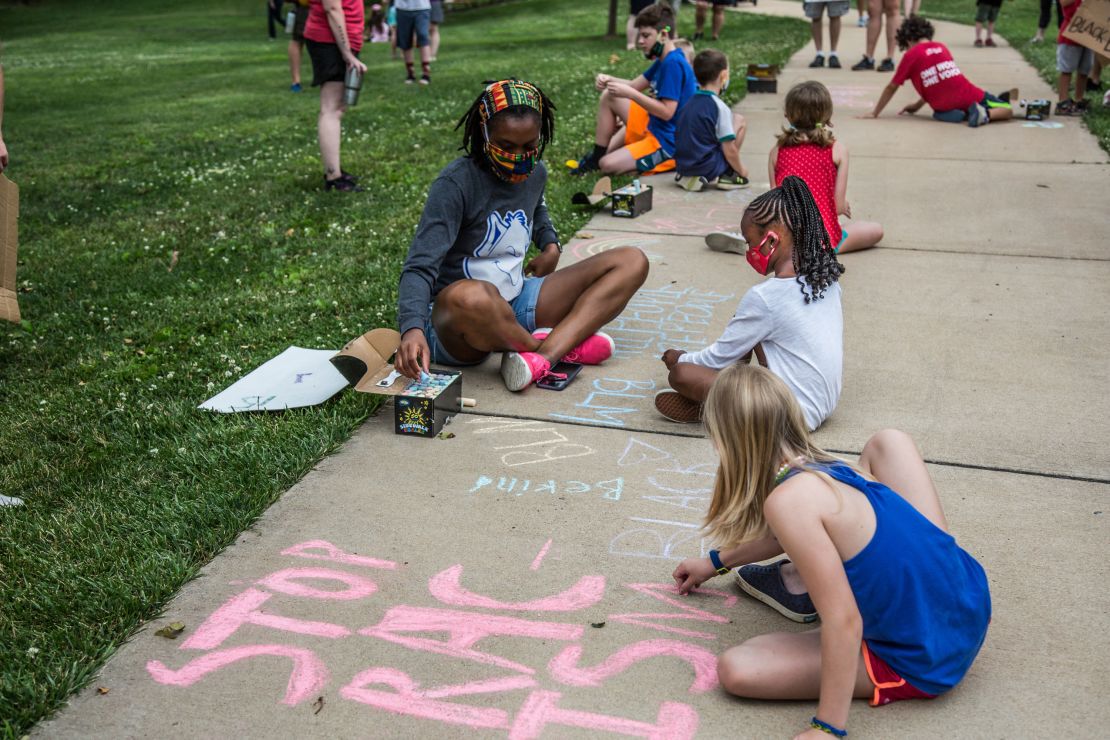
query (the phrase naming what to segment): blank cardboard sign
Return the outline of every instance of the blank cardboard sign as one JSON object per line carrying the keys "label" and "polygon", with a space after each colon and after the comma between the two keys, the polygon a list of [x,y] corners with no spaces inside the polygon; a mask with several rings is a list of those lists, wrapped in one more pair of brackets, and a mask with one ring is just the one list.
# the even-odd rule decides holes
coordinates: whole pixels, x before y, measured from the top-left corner
{"label": "blank cardboard sign", "polygon": [[18,195],[18,186],[0,174],[0,320],[8,320],[16,323],[20,323],[20,313],[17,301],[16,290]]}

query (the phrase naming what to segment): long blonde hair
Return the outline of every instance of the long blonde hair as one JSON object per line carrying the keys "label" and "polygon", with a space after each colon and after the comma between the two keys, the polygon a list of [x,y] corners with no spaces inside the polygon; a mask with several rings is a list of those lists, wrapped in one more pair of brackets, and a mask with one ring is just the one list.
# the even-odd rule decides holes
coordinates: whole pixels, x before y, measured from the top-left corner
{"label": "long blonde hair", "polygon": [[721,372],[713,384],[705,404],[703,415],[710,436],[714,442],[720,458],[711,501],[704,525],[706,536],[721,547],[729,547],[766,535],[768,530],[763,511],[764,503],[776,484],[776,472],[786,459],[797,467],[805,467],[808,462],[826,463],[841,461],[812,443],[800,407],[786,384],[770,371],[756,365],[736,364]]}
{"label": "long blonde hair", "polygon": [[828,90],[822,83],[815,81],[806,81],[793,86],[787,94],[784,107],[785,115],[791,126],[784,128],[777,138],[779,147],[800,145],[806,143],[812,143],[822,147],[831,147],[835,140],[830,121],[833,111],[833,102]]}

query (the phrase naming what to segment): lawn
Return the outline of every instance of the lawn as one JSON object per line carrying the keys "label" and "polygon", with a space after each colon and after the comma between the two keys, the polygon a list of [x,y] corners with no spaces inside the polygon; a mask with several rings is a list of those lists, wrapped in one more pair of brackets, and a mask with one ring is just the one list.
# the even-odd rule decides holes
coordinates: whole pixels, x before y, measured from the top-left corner
{"label": "lawn", "polygon": [[[195,410],[198,403],[290,345],[331,349],[372,327],[394,325],[397,275],[429,183],[459,146],[453,126],[488,78],[515,75],[540,83],[560,108],[547,201],[565,239],[588,218],[569,207],[569,195],[580,186],[557,164],[587,148],[592,134],[595,70],[633,77],[646,63],[619,40],[604,40],[607,5],[593,0],[521,0],[449,16],[431,88],[402,85],[403,70],[380,45],[364,50],[369,69],[361,100],[345,119],[344,168],[364,176],[364,194],[323,193],[315,134],[316,96],[289,93],[283,39],[269,42],[260,0],[119,0],[113,3],[43,0],[27,5],[0,0],[7,92],[3,131],[12,155],[8,175],[21,186],[19,295],[25,323],[0,325],[0,493],[25,499],[23,507],[0,509],[0,736],[18,737],[86,682],[118,645],[292,484],[345,441],[376,406],[366,395],[346,393],[320,407],[276,414],[217,416]],[[782,61],[809,38],[800,19],[730,18],[720,46],[738,66],[751,61]]]}
{"label": "lawn", "polygon": [[[1014,46],[1055,90],[1058,77],[1055,62],[1057,28],[1054,10],[1044,43],[1037,44],[1029,43],[1037,28],[1040,4],[1037,0],[1021,0],[1003,4],[995,30]],[[975,4],[969,0],[922,0],[921,14],[928,18],[969,24],[974,25]],[[1103,91],[1097,94],[1093,92],[1088,95],[1092,110],[1083,117],[1087,126],[1098,139],[1103,149],[1110,152],[1110,109],[1101,106]],[[1110,70],[1103,78],[1110,84]],[[973,37],[973,29],[968,29],[969,37]],[[1055,96],[1052,104],[1055,111]]]}

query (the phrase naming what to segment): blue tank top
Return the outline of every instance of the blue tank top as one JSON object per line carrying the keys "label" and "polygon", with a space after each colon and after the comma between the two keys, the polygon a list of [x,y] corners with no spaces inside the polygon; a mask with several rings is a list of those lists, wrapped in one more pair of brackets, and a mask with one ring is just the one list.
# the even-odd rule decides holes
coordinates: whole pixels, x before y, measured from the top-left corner
{"label": "blue tank top", "polygon": [[977,561],[956,544],[954,537],[937,527],[898,494],[882,484],[868,480],[844,464],[820,465],[831,477],[862,492],[868,499],[876,515],[876,530],[870,542],[856,555],[843,564],[863,622],[863,636],[870,650],[913,686],[931,695],[938,695],[954,687],[966,674],[983,643],[992,612],[986,573]]}

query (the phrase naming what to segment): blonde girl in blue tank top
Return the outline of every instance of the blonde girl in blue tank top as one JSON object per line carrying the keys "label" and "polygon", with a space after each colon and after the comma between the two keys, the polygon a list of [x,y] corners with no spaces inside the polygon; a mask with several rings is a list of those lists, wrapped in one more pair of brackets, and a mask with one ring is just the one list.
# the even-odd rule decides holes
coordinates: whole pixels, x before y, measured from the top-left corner
{"label": "blonde girl in blue tank top", "polygon": [[798,737],[844,736],[853,698],[869,698],[874,706],[911,698],[931,698],[954,687],[966,673],[983,643],[992,610],[984,569],[952,539],[934,484],[912,439],[892,429],[879,432],[867,442],[857,466],[850,466],[812,444],[800,407],[783,381],[762,367],[736,364],[721,372],[709,392],[703,416],[721,460],[705,525],[707,537],[721,548],[709,557],[683,560],[673,574],[681,594],[734,567],[782,552],[794,563],[822,620],[822,627],[806,633],[766,633],[727,650],[719,658],[719,675],[725,691],[750,699],[819,700],[813,717],[798,717]]}

